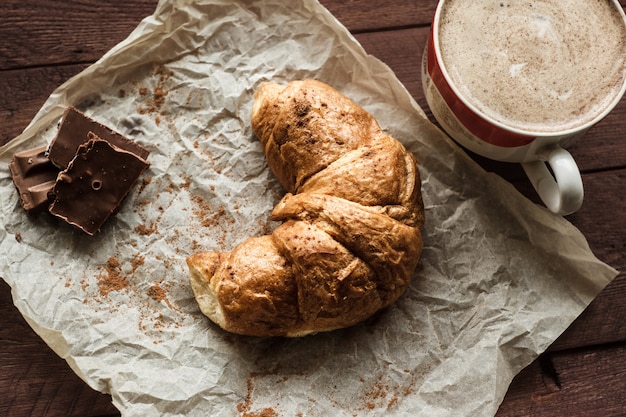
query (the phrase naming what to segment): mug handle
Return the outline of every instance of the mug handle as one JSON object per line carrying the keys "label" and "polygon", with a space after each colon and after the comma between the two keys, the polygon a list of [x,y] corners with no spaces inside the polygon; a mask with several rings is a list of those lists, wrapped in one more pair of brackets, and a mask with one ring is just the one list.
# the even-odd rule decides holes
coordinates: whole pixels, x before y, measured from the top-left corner
{"label": "mug handle", "polygon": [[[547,150],[540,154],[540,160],[521,163],[523,168],[538,194],[546,206],[553,212],[562,215],[572,214],[581,207],[584,193],[580,172],[571,154],[561,147],[555,147]],[[548,164],[552,172],[547,168]]]}

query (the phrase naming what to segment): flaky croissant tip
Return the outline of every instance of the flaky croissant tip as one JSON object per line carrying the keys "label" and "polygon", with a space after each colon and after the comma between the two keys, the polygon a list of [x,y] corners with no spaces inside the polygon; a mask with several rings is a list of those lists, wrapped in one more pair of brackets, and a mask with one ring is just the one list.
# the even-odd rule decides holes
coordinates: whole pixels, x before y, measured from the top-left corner
{"label": "flaky croissant tip", "polygon": [[189,269],[191,286],[198,304],[202,313],[208,317],[222,328],[226,325],[223,312],[219,302],[215,288],[210,279],[214,274],[221,262],[221,254],[214,252],[204,252],[189,256],[186,260]]}

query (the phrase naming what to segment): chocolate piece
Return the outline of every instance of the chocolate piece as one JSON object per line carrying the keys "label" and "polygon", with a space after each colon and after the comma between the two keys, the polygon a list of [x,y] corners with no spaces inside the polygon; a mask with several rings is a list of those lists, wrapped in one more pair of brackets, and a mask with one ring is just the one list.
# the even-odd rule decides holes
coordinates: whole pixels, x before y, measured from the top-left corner
{"label": "chocolate piece", "polygon": [[48,209],[50,204],[50,200],[48,195],[54,186],[58,174],[60,170],[51,163],[45,154],[47,147],[46,145],[39,147],[15,153],[9,165],[13,181],[19,193],[22,207],[31,214],[35,214]]}
{"label": "chocolate piece", "polygon": [[96,234],[107,219],[116,213],[120,204],[140,175],[150,165],[145,160],[132,153],[117,147],[104,140],[93,133],[89,131],[89,139],[87,143],[80,146],[75,156],[70,162],[67,169],[61,172],[53,190],[54,199],[49,212],[91,235]]}
{"label": "chocolate piece", "polygon": [[119,148],[132,153],[145,160],[149,154],[149,150],[131,140],[90,118],[73,107],[68,107],[65,111],[60,123],[56,137],[51,142],[48,152],[48,158],[57,166],[62,169],[67,168],[70,162],[77,153],[79,146],[88,141],[88,132],[93,132],[102,139],[105,140]]}
{"label": "chocolate piece", "polygon": [[44,146],[16,153],[9,165],[14,182],[20,194],[22,205],[30,214],[46,210],[91,235],[95,235],[106,220],[117,213],[119,206],[139,176],[150,165],[145,159],[149,153],[147,149],[88,117],[72,107],[68,107],[63,116],[56,136],[49,147]]}

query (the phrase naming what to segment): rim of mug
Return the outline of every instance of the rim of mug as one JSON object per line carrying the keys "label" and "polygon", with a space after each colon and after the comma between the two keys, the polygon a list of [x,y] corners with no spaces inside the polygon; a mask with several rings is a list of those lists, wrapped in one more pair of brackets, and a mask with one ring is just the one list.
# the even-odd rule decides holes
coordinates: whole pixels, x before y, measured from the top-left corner
{"label": "rim of mug", "polygon": [[[471,111],[491,124],[501,129],[521,135],[539,138],[569,136],[582,132],[592,127],[606,117],[620,102],[623,97],[626,93],[626,62],[625,62],[619,91],[604,109],[592,119],[582,124],[572,128],[553,132],[549,132],[538,130],[529,130],[512,127],[505,124],[495,119],[479,109],[463,95],[452,80],[443,61],[439,41],[439,25],[442,7],[448,0],[439,0],[435,12],[432,24],[432,34],[433,38],[432,43],[435,49],[434,54],[437,63],[446,82],[456,97],[468,107]],[[618,0],[612,0],[611,3],[621,16],[623,24],[626,28],[626,15],[621,5]]]}

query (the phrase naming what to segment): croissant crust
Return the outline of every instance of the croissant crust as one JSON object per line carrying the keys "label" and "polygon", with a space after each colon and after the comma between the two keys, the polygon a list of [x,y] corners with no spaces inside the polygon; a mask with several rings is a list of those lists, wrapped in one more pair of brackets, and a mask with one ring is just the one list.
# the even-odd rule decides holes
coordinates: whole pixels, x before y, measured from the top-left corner
{"label": "croissant crust", "polygon": [[271,213],[271,219],[282,222],[270,235],[248,238],[228,253],[209,252],[197,253],[187,258],[192,288],[201,311],[222,328],[233,333],[254,336],[284,336],[293,337],[351,326],[362,321],[397,300],[409,286],[423,247],[421,234],[424,218],[417,161],[397,140],[384,133],[373,116],[330,86],[315,80],[291,81],[287,86],[264,82],[256,93],[252,114],[252,128],[260,140],[270,168],[287,192]]}

